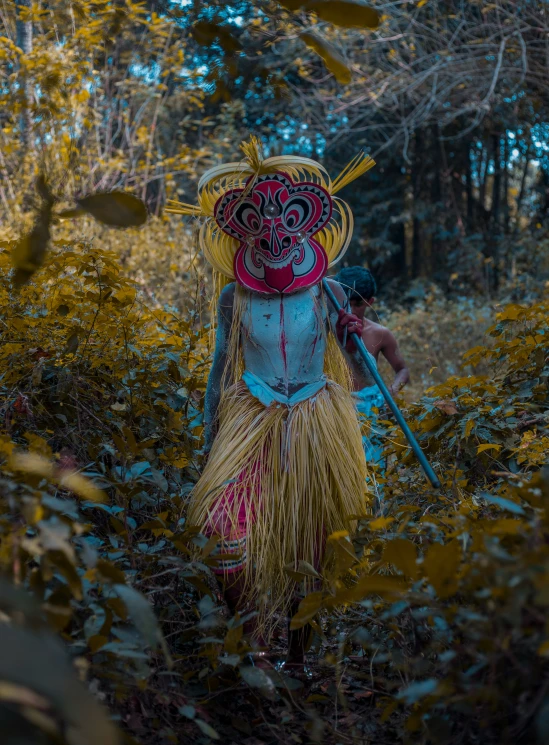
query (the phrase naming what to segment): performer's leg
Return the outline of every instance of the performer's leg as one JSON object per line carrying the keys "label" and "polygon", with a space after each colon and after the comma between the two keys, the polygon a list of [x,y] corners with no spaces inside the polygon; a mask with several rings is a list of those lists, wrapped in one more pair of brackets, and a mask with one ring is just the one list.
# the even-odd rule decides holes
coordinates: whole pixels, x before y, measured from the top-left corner
{"label": "performer's leg", "polygon": [[[298,629],[292,630],[290,628],[291,620],[298,610],[301,598],[296,592],[293,597],[288,624],[288,655],[287,659],[290,664],[301,665],[305,665],[305,655],[308,650],[310,644],[311,636],[313,630],[311,625],[307,624]],[[325,535],[321,534],[317,539],[312,563],[317,572],[321,573],[322,556],[323,546],[326,539]],[[320,585],[315,582],[315,589],[320,589]]]}
{"label": "performer's leg", "polygon": [[[246,585],[244,571],[242,570],[228,575],[223,582],[223,593],[225,601],[233,617],[237,612],[241,617],[254,609],[246,607],[246,599],[245,595]],[[265,646],[265,642],[258,630],[257,617],[255,616],[244,623],[244,634],[252,638],[256,645],[260,647]]]}
{"label": "performer's leg", "polygon": [[311,625],[307,624],[299,629],[291,630],[290,627],[291,619],[297,611],[300,600],[296,598],[292,604],[290,616],[288,620],[288,652],[287,659],[288,663],[296,665],[304,665],[305,661],[305,656],[312,631]]}
{"label": "performer's leg", "polygon": [[227,576],[222,582],[224,598],[231,613],[234,615],[238,612],[242,615],[244,611],[244,590],[245,584],[244,571],[242,570]]}
{"label": "performer's leg", "polygon": [[[208,534],[216,534],[220,535],[220,541],[214,552],[224,554],[227,558],[234,554],[234,561],[228,558],[219,565],[214,571],[218,578],[223,595],[230,612],[234,616],[237,612],[241,617],[255,610],[249,605],[250,581],[246,577],[246,554],[248,521],[253,517],[253,511],[246,508],[245,500],[241,498],[239,506],[235,511],[233,502],[235,498],[234,485],[230,485],[211,512],[207,529]],[[258,631],[257,617],[255,616],[244,623],[244,634],[252,639],[256,646],[263,647],[265,643],[263,638]]]}

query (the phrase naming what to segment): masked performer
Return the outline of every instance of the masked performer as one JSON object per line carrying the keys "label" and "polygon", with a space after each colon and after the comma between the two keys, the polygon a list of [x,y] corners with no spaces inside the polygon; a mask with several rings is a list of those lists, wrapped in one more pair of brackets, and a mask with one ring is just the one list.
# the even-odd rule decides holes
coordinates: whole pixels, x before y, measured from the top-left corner
{"label": "masked performer", "polygon": [[[353,531],[357,516],[367,514],[369,503],[361,435],[350,390],[349,369],[366,384],[372,381],[348,334],[362,331],[360,320],[349,313],[329,314],[321,283],[329,267],[342,256],[351,238],[353,223],[350,208],[334,194],[375,164],[361,153],[333,182],[323,167],[314,161],[294,156],[262,157],[258,141],[254,138],[243,146],[245,161],[212,167],[199,181],[199,207],[172,203],[169,211],[203,217],[199,242],[207,260],[226,283],[218,299],[215,354],[206,392],[204,420],[206,449],[211,448],[205,469],[191,496],[187,522],[200,527],[206,535],[218,535],[219,573],[224,576],[225,596],[232,611],[258,610],[256,633],[269,636],[278,620],[291,610],[296,584],[286,569],[320,566],[325,537],[337,530]],[[346,298],[339,284],[330,283],[342,304]],[[303,591],[311,590],[313,577],[305,577]]]}

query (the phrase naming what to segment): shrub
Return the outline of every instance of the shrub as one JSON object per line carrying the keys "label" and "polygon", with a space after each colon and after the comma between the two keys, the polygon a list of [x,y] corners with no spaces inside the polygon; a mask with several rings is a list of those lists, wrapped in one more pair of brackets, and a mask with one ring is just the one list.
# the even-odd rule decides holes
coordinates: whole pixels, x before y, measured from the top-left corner
{"label": "shrub", "polygon": [[[332,536],[333,570],[327,574],[332,589],[305,598],[293,623],[299,626],[322,609],[346,608],[339,657],[330,656],[328,662],[346,666],[347,687],[352,687],[355,676],[371,693],[370,705],[380,713],[380,722],[396,736],[415,742],[453,743],[458,742],[546,742],[548,737],[549,685],[547,609],[549,602],[549,473],[546,469],[549,416],[547,338],[547,301],[528,307],[507,305],[489,330],[491,346],[474,348],[464,356],[467,363],[486,365],[492,374],[454,377],[428,391],[428,396],[408,408],[407,415],[444,484],[439,494],[432,491],[398,431],[388,420],[385,424],[395,458],[387,476],[385,514],[363,524],[355,543],[356,560],[346,536]],[[364,650],[359,656],[351,657],[356,643]]]}

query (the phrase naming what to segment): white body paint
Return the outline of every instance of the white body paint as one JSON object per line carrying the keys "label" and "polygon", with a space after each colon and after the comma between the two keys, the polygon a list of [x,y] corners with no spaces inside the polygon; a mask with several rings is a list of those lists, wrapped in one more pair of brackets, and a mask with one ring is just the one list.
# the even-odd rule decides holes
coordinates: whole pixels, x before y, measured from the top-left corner
{"label": "white body paint", "polygon": [[[275,293],[265,294],[244,290],[245,307],[242,314],[240,341],[246,369],[278,393],[290,397],[301,389],[323,379],[327,339],[330,325],[334,331],[337,317],[333,309],[328,313],[322,298],[320,284],[311,288],[288,294]],[[209,449],[215,435],[215,426],[221,394],[223,377],[227,360],[233,311],[235,284],[223,288],[218,307],[218,322],[215,353],[207,387],[204,413],[205,435],[205,449]],[[348,354],[343,352],[355,374],[363,379],[365,384],[373,384],[366,366],[358,353]]]}
{"label": "white body paint", "polygon": [[250,292],[246,293],[246,306],[242,315],[241,340],[245,367],[275,390],[288,397],[305,386],[322,379],[326,347],[327,317],[326,311],[321,301],[319,287],[315,287],[292,294],[268,295]]}

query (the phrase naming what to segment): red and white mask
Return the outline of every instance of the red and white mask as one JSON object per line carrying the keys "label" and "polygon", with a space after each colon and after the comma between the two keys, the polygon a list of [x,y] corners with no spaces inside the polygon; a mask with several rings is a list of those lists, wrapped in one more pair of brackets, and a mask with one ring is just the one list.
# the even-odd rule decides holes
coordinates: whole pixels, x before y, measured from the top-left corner
{"label": "red and white mask", "polygon": [[234,272],[237,281],[249,290],[264,293],[288,293],[313,286],[321,281],[328,269],[328,258],[322,246],[312,237],[328,223],[332,215],[332,198],[326,190],[317,184],[308,182],[294,183],[284,172],[278,172],[257,177],[252,189],[243,196],[247,189],[239,188],[228,191],[217,202],[215,208],[215,220],[220,229],[240,242],[234,260]]}

